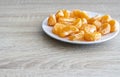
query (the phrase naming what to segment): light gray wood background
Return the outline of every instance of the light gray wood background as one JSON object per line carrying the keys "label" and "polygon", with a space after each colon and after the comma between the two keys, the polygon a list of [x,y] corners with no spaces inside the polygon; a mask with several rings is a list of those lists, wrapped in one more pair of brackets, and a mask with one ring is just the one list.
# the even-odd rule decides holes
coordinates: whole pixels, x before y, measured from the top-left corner
{"label": "light gray wood background", "polygon": [[42,30],[41,25],[43,20],[50,14],[55,12],[59,9],[79,9],[84,10],[93,11],[106,14],[110,14],[111,16],[119,21],[120,21],[120,1],[118,0],[0,0],[0,77],[120,77],[120,35],[119,35],[115,38],[109,41],[100,44],[88,45],[76,45],[60,42],[51,38],[45,34]]}

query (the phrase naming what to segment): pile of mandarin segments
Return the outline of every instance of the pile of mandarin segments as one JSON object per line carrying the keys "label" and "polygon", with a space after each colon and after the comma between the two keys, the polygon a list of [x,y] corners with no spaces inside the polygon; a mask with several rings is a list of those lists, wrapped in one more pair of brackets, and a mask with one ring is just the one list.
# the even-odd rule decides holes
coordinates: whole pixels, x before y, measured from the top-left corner
{"label": "pile of mandarin segments", "polygon": [[91,16],[86,12],[81,10],[75,9],[71,11],[64,9],[60,10],[59,10],[54,14],[50,15],[48,19],[47,24],[52,27],[52,32],[62,38],[68,38],[68,40],[75,41],[73,40],[86,41],[93,41],[100,40],[102,36],[103,36],[116,31],[117,30],[116,27],[116,20],[112,19],[111,16],[106,14],[107,15],[103,15],[101,16],[97,15],[93,17],[89,17]]}

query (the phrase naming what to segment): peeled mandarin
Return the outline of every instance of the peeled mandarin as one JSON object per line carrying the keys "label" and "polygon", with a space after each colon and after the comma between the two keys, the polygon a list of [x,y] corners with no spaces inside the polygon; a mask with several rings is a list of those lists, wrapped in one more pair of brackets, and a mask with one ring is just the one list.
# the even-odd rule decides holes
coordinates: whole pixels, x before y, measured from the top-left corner
{"label": "peeled mandarin", "polygon": [[92,33],[96,31],[96,26],[95,25],[87,24],[83,24],[80,29],[80,30],[84,30],[86,34],[87,33]]}
{"label": "peeled mandarin", "polygon": [[84,31],[80,30],[82,31],[80,31],[77,33],[75,33],[71,35],[68,37],[70,41],[71,40],[84,40]]}
{"label": "peeled mandarin", "polygon": [[71,34],[71,33],[75,33],[79,31],[79,29],[74,26],[67,26],[65,27],[64,27],[59,35],[61,37],[65,37]]}
{"label": "peeled mandarin", "polygon": [[63,11],[64,15],[65,18],[69,18],[70,16],[70,11],[69,11],[65,9],[61,10]]}
{"label": "peeled mandarin", "polygon": [[77,18],[73,23],[73,25],[77,27],[79,30],[82,25],[82,21],[81,18]]}
{"label": "peeled mandarin", "polygon": [[97,32],[93,32],[95,33],[87,33],[84,35],[84,39],[87,41],[93,41],[101,39],[101,33]]}
{"label": "peeled mandarin", "polygon": [[109,22],[111,18],[110,15],[103,15],[101,18],[101,22],[104,23],[108,23]]}
{"label": "peeled mandarin", "polygon": [[110,33],[110,28],[111,30],[110,24],[106,23],[102,24],[102,25],[99,29],[98,31],[102,34],[104,35]]}
{"label": "peeled mandarin", "polygon": [[88,14],[84,11],[83,11],[76,9],[71,12],[71,17],[82,18],[90,19],[88,18],[90,18]]}
{"label": "peeled mandarin", "polygon": [[75,16],[72,10],[70,13],[70,17],[73,18],[75,18]]}
{"label": "peeled mandarin", "polygon": [[67,26],[65,25],[60,23],[56,23],[54,27],[53,28],[52,32],[56,34],[57,34],[61,33],[62,29]]}
{"label": "peeled mandarin", "polygon": [[81,10],[80,17],[83,18],[89,19],[90,18],[88,14],[86,13],[88,12],[82,11]]}
{"label": "peeled mandarin", "polygon": [[117,25],[115,20],[110,20],[109,23],[111,27],[110,32],[115,32],[117,29],[116,25]]}
{"label": "peeled mandarin", "polygon": [[88,24],[94,24],[92,23],[96,20],[94,18],[90,18],[89,20],[88,18]]}
{"label": "peeled mandarin", "polygon": [[64,14],[62,10],[59,10],[55,15],[56,17],[56,19],[57,21],[60,17],[64,17]]}
{"label": "peeled mandarin", "polygon": [[55,15],[50,15],[48,19],[48,23],[46,23],[50,26],[54,26],[56,24],[56,20]]}
{"label": "peeled mandarin", "polygon": [[98,20],[95,20],[93,23],[93,25],[95,25],[97,29],[97,30],[101,27],[102,23]]}
{"label": "peeled mandarin", "polygon": [[59,24],[60,23],[67,22],[71,23],[76,20],[74,19],[76,18],[64,18],[62,17],[58,19]]}
{"label": "peeled mandarin", "polygon": [[71,13],[71,17],[74,17],[79,18],[80,13],[81,11],[77,9],[73,10]]}
{"label": "peeled mandarin", "polygon": [[93,24],[94,22],[94,21],[98,20],[96,21],[100,21],[101,17],[97,15],[96,16],[88,19],[88,24]]}
{"label": "peeled mandarin", "polygon": [[88,19],[82,18],[81,17],[82,24],[87,24],[88,23],[87,20]]}

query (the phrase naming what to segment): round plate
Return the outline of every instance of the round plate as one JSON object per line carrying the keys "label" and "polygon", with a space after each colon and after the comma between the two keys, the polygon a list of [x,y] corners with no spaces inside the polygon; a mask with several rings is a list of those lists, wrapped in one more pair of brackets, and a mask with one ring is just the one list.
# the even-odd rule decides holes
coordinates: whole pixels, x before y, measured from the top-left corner
{"label": "round plate", "polygon": [[[53,33],[52,34],[52,29],[53,27],[47,25],[47,23],[48,17],[43,21],[42,26],[42,28],[45,33],[49,36],[60,41],[74,44],[90,44],[101,43],[109,40],[115,37],[119,32],[119,24],[117,21],[117,31],[112,33],[110,33],[106,35],[102,36],[103,37],[99,40],[95,41],[71,41],[66,38],[62,38],[58,36]],[[98,15],[102,15],[94,12],[93,12],[85,11],[92,17]]]}

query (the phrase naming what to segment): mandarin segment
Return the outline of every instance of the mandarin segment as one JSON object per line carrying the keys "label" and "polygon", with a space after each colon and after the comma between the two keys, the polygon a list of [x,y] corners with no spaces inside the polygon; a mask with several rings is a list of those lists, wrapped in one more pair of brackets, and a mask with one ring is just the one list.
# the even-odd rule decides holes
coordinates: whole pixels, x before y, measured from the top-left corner
{"label": "mandarin segment", "polygon": [[83,11],[76,9],[77,10],[73,10],[71,14],[71,17],[82,18],[90,19],[88,18],[90,18],[88,14],[84,11]]}
{"label": "mandarin segment", "polygon": [[73,10],[71,13],[71,17],[74,17],[79,18],[80,14],[81,11],[77,9]]}
{"label": "mandarin segment", "polygon": [[71,33],[75,33],[79,31],[79,29],[74,26],[67,26],[62,29],[60,34],[58,35],[61,37],[65,37],[71,34]]}
{"label": "mandarin segment", "polygon": [[82,11],[81,10],[80,17],[82,18],[89,19],[90,18],[88,14],[86,13],[88,12]]}
{"label": "mandarin segment", "polygon": [[61,23],[65,22],[72,23],[75,21],[75,18],[64,18],[62,17],[58,19],[58,22]]}
{"label": "mandarin segment", "polygon": [[117,23],[116,25],[117,22],[114,20],[110,20],[109,23],[111,27],[110,32],[115,32],[117,29],[117,25],[116,27]]}
{"label": "mandarin segment", "polygon": [[110,33],[110,28],[111,30],[110,24],[106,23],[105,23],[99,28],[99,32],[104,35]]}
{"label": "mandarin segment", "polygon": [[81,17],[82,23],[83,24],[87,24],[88,23],[87,20],[88,19],[82,18]]}
{"label": "mandarin segment", "polygon": [[101,17],[97,15],[96,16],[88,19],[88,24],[93,24],[95,20],[96,22],[96,20],[99,21],[101,20]]}
{"label": "mandarin segment", "polygon": [[65,9],[63,9],[64,16],[65,18],[69,18],[70,16],[70,11],[69,11]]}
{"label": "mandarin segment", "polygon": [[48,23],[46,23],[50,26],[54,26],[56,23],[56,19],[55,15],[50,15],[48,19]]}
{"label": "mandarin segment", "polygon": [[79,30],[82,25],[82,21],[81,18],[77,18],[73,23],[73,25],[77,27]]}
{"label": "mandarin segment", "polygon": [[95,25],[97,29],[97,30],[101,27],[102,23],[98,20],[95,20],[93,23],[93,25]]}
{"label": "mandarin segment", "polygon": [[62,30],[66,25],[60,23],[56,23],[52,30],[52,32],[58,35],[59,35],[59,32],[60,34]]}
{"label": "mandarin segment", "polygon": [[95,25],[87,24],[83,24],[80,29],[80,30],[84,30],[86,34],[87,33],[92,33],[96,31],[96,26]]}
{"label": "mandarin segment", "polygon": [[55,15],[56,17],[56,19],[57,21],[60,17],[64,17],[64,14],[62,10],[59,10]]}
{"label": "mandarin segment", "polygon": [[85,35],[84,31],[80,30],[82,31],[80,31],[77,33],[75,33],[71,35],[69,37],[68,36],[69,40],[84,40],[84,33]]}
{"label": "mandarin segment", "polygon": [[104,23],[108,23],[111,19],[110,15],[103,15],[101,18],[101,22]]}
{"label": "mandarin segment", "polygon": [[94,18],[90,18],[89,20],[88,18],[88,24],[94,24],[92,23],[96,20]]}
{"label": "mandarin segment", "polygon": [[86,33],[84,37],[85,40],[88,41],[95,41],[101,39],[101,33],[97,32],[93,32],[95,33]]}

